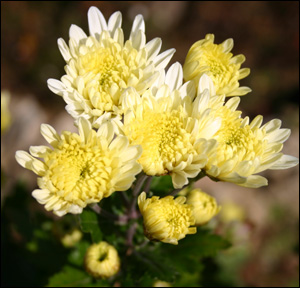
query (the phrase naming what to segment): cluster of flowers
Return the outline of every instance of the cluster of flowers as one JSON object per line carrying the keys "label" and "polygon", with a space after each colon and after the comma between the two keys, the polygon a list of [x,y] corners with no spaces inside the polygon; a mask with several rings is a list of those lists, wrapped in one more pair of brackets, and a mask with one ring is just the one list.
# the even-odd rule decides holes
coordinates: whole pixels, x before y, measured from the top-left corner
{"label": "cluster of flowers", "polygon": [[[248,117],[241,117],[241,111],[237,110],[241,97],[252,90],[247,87],[240,87],[239,80],[245,78],[251,70],[240,66],[246,60],[243,55],[232,56],[233,40],[229,39],[218,45],[214,43],[214,35],[210,34],[190,47],[184,65],[177,63],[165,70],[176,49],[160,53],[162,42],[158,37],[146,43],[144,19],[141,15],[135,17],[128,41],[124,41],[121,12],[115,12],[107,22],[97,7],[91,7],[88,12],[89,36],[77,25],[70,26],[68,44],[62,39],[58,39],[58,47],[66,63],[65,69],[66,73],[60,80],[48,79],[48,88],[65,100],[67,112],[74,118],[79,134],[64,131],[60,136],[51,125],[41,124],[41,133],[53,149],[46,146],[30,146],[30,154],[24,151],[16,151],[16,158],[19,164],[37,174],[39,189],[33,191],[32,195],[40,203],[60,217],[68,213],[78,214],[89,204],[95,203],[117,191],[126,191],[133,185],[137,174],[156,176],[171,175],[174,188],[181,189],[192,179],[205,175],[214,180],[231,182],[244,187],[259,187],[267,184],[267,180],[258,173],[267,169],[284,169],[297,165],[298,159],[280,152],[290,133],[290,129],[281,129],[281,120],[275,119],[263,125],[263,117],[259,115],[250,121]],[[205,223],[220,210],[214,199],[200,191],[194,190],[187,197],[181,196],[175,198],[171,196],[146,198],[146,193],[140,191],[137,204],[144,219],[145,233],[149,238],[176,245],[186,234],[197,232],[195,226]]]}

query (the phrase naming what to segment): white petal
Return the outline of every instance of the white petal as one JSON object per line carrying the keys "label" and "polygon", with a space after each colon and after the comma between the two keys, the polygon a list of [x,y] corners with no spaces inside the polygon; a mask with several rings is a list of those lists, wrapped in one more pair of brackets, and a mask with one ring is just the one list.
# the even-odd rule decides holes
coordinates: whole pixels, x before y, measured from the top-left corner
{"label": "white petal", "polygon": [[193,81],[189,81],[185,83],[179,88],[180,95],[182,99],[186,96],[189,96],[191,99],[192,101],[194,98],[196,93],[196,89],[195,85]]}
{"label": "white petal", "polygon": [[[83,208],[77,205],[73,204],[69,207],[69,211],[67,212],[74,214],[78,214],[82,213]],[[57,211],[53,212],[56,213],[56,212]]]}
{"label": "white petal", "polygon": [[230,98],[226,103],[225,106],[229,108],[230,110],[235,111],[237,108],[240,102],[240,98],[238,97],[232,97],[234,98]]}
{"label": "white petal", "polygon": [[257,188],[268,185],[268,182],[266,178],[262,176],[258,175],[250,175],[252,176],[248,176],[246,182],[239,184],[241,183],[236,183],[239,185],[244,187]]}
{"label": "white petal", "polygon": [[28,153],[24,151],[17,151],[15,156],[18,163],[23,167],[32,171],[36,174],[40,176],[44,176],[46,171],[47,167],[43,162],[33,157]]}
{"label": "white petal", "polygon": [[116,30],[121,27],[122,21],[122,16],[121,12],[118,11],[114,13],[110,16],[108,23],[108,30],[110,31],[112,38]]}
{"label": "white petal", "polygon": [[88,138],[90,133],[92,129],[91,122],[81,117],[78,121],[78,126],[79,134],[84,143],[87,143]]}
{"label": "white petal", "polygon": [[42,124],[40,129],[42,134],[46,141],[54,147],[56,147],[56,144],[60,141],[60,137],[53,127],[48,124]]}
{"label": "white petal", "polygon": [[133,25],[131,31],[129,40],[133,41],[132,40],[135,35],[136,35],[139,30],[143,30],[141,31],[145,32],[145,25],[144,21],[143,16],[139,14],[139,15],[136,16],[133,22]]}
{"label": "white petal", "polygon": [[32,192],[32,196],[41,204],[43,204],[47,203],[48,200],[50,196],[50,191],[45,189],[37,189]]}
{"label": "white petal", "polygon": [[203,74],[200,78],[199,81],[198,90],[198,94],[203,92],[206,89],[208,89],[210,95],[212,96],[216,95],[216,91],[212,80],[207,74]]}
{"label": "white petal", "polygon": [[299,159],[293,156],[289,155],[282,155],[282,156],[275,164],[270,167],[270,169],[278,170],[279,169],[285,169],[293,167],[299,164]]}
{"label": "white petal", "polygon": [[259,128],[261,125],[263,121],[263,116],[259,115],[257,116],[253,119],[249,125],[251,129],[255,128]]}
{"label": "white petal", "polygon": [[141,49],[145,46],[146,38],[145,33],[141,30],[137,31],[132,37],[132,40],[131,38],[133,48],[134,48],[139,51]]}
{"label": "white petal", "polygon": [[240,87],[225,95],[228,96],[243,96],[251,92],[253,90],[248,87],[244,86],[242,87]]}
{"label": "white petal", "polygon": [[98,39],[101,32],[107,30],[107,24],[105,19],[103,15],[99,9],[93,6],[88,11],[88,22],[90,35],[93,36]]}
{"label": "white petal", "polygon": [[183,79],[183,72],[181,64],[178,62],[176,62],[170,67],[166,75],[165,83],[169,86],[171,92],[176,89],[176,90],[182,85]]}
{"label": "white petal", "polygon": [[231,38],[230,38],[226,40],[221,44],[220,44],[223,48],[223,52],[226,53],[230,52],[232,49],[234,45],[233,39]]}
{"label": "white petal", "polygon": [[50,78],[52,79],[48,79],[47,82],[48,88],[54,93],[60,96],[64,96],[63,95],[67,88],[64,83],[61,82],[61,81],[54,79]]}
{"label": "white petal", "polygon": [[80,42],[80,40],[87,38],[87,35],[86,34],[81,28],[74,24],[72,24],[69,31],[69,37],[72,38],[78,43]]}
{"label": "white petal", "polygon": [[187,185],[188,181],[186,174],[183,172],[176,172],[172,173],[172,181],[174,188],[182,188],[186,183]]}
{"label": "white petal", "polygon": [[158,70],[158,71],[165,68],[168,64],[176,50],[173,48],[168,50],[158,55],[154,60],[154,65],[156,66],[156,70]]}
{"label": "white petal", "polygon": [[47,146],[30,146],[29,150],[32,156],[41,158],[45,158],[44,157],[47,153],[51,153],[52,151],[52,149]]}
{"label": "white petal", "polygon": [[148,61],[152,61],[158,54],[161,48],[162,42],[160,38],[154,38],[145,45],[145,48],[148,53]]}
{"label": "white petal", "polygon": [[273,131],[266,136],[265,138],[268,139],[269,142],[278,142],[282,143],[286,141],[289,137],[291,133],[291,130],[289,129],[279,129],[274,131]]}
{"label": "white petal", "polygon": [[70,53],[69,47],[67,45],[65,41],[61,38],[60,37],[57,41],[58,46],[61,53],[65,61],[68,62],[72,57]]}

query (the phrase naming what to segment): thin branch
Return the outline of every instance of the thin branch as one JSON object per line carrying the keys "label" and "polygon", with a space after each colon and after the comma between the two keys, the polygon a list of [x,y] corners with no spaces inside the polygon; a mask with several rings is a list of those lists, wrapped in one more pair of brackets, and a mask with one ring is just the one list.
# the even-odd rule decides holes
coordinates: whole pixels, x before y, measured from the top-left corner
{"label": "thin branch", "polygon": [[147,193],[150,191],[152,179],[153,179],[153,176],[149,176],[147,179],[143,190]]}

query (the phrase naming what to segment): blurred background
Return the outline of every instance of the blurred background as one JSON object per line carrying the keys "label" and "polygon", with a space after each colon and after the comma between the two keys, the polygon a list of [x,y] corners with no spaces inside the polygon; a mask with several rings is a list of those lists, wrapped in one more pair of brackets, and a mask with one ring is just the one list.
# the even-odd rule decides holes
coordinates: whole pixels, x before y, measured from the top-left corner
{"label": "blurred background", "polygon": [[[299,157],[299,1],[293,1],[38,1],[1,1],[1,91],[7,91],[11,94],[8,106],[11,116],[10,126],[1,134],[1,286],[17,286],[20,277],[24,286],[45,285],[44,280],[56,270],[52,254],[46,256],[53,260],[47,267],[44,256],[31,257],[33,228],[41,224],[41,218],[54,217],[45,212],[30,195],[36,187],[36,175],[20,167],[15,160],[15,150],[28,150],[30,145],[45,145],[39,131],[41,123],[51,124],[59,132],[66,130],[75,131],[72,117],[64,110],[65,104],[62,98],[52,93],[47,87],[47,78],[59,79],[64,73],[64,62],[57,47],[57,39],[61,37],[68,41],[68,31],[71,24],[77,24],[88,33],[87,14],[88,8],[93,5],[99,8],[107,20],[113,12],[120,10],[123,15],[123,28],[127,40],[135,14],[143,14],[146,24],[147,41],[160,36],[163,42],[162,51],[171,48],[177,48],[171,64],[178,60],[182,65],[191,45],[209,33],[215,34],[215,42],[219,44],[228,38],[234,38],[233,55],[244,54],[247,61],[241,66],[251,68],[251,75],[241,81],[241,85],[250,87],[253,91],[242,98],[240,109],[252,119],[258,114],[264,115],[264,122],[276,118],[282,119],[282,127],[291,129],[292,133],[284,147],[284,153]],[[231,249],[219,257],[220,277],[226,278],[231,285],[257,287],[299,287],[299,166],[288,170],[264,172],[270,186],[258,189],[249,189],[226,183],[216,183],[206,178],[197,183],[204,191],[213,195],[224,208],[220,216],[215,220],[214,227],[217,233],[227,235],[234,244]],[[58,255],[54,258],[59,262],[64,250]]]}

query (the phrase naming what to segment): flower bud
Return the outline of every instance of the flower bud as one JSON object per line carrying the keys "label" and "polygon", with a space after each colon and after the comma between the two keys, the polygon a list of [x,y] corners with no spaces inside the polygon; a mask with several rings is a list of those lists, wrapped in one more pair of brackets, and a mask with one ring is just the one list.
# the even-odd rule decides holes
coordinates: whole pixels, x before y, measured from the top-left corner
{"label": "flower bud", "polygon": [[185,204],[186,198],[181,196],[174,199],[174,196],[168,196],[160,199],[160,198],[156,196],[146,199],[146,193],[142,192],[138,199],[138,205],[144,221],[144,232],[146,237],[151,240],[156,240],[171,244],[177,245],[179,240],[183,238],[188,234],[193,234],[197,232],[196,227],[189,227],[195,223],[195,222],[190,205]]}
{"label": "flower bud", "polygon": [[99,243],[91,245],[88,249],[85,256],[85,267],[87,271],[91,275],[96,278],[108,278],[114,275],[119,271],[120,267],[120,259],[117,250],[106,242],[103,241]]}
{"label": "flower bud", "polygon": [[209,195],[205,193],[199,189],[195,189],[191,191],[190,191],[188,195],[187,196],[187,204],[188,204],[192,205],[192,208],[193,214],[195,218],[195,224],[196,226],[200,226],[205,224],[211,220],[214,216],[218,214],[221,208],[217,203],[215,199]]}

